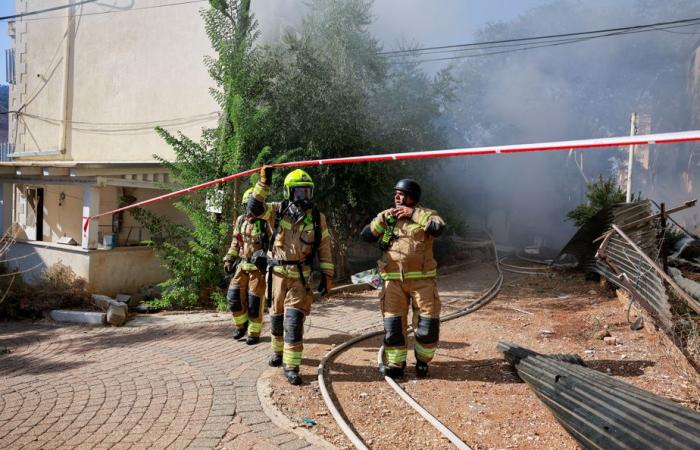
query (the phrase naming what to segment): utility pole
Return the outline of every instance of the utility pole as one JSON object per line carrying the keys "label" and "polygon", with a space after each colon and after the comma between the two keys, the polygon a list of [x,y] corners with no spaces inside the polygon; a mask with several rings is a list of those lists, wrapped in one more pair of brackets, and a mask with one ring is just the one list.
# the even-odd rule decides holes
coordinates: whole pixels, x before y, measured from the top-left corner
{"label": "utility pole", "polygon": [[66,33],[63,57],[63,80],[61,98],[61,122],[59,130],[59,134],[58,149],[61,155],[65,155],[67,151],[68,138],[71,128],[70,121],[72,117],[71,102],[72,94],[73,57],[75,41],[75,13],[74,0],[68,0],[68,8]]}
{"label": "utility pole", "polygon": [[[626,190],[626,203],[631,203],[632,193],[632,172],[634,157],[634,145],[630,145],[628,153],[628,168]],[[637,116],[636,112],[631,113],[630,126],[630,136],[633,136],[637,134]]]}

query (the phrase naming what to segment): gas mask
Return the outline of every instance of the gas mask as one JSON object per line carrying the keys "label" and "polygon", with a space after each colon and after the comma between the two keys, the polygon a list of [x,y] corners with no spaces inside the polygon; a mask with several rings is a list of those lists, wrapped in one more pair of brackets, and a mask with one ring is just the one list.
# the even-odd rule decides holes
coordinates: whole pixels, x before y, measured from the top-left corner
{"label": "gas mask", "polygon": [[305,187],[295,187],[291,190],[290,201],[285,214],[292,219],[293,223],[296,223],[300,221],[305,217],[305,211],[312,207],[313,188],[304,186]]}

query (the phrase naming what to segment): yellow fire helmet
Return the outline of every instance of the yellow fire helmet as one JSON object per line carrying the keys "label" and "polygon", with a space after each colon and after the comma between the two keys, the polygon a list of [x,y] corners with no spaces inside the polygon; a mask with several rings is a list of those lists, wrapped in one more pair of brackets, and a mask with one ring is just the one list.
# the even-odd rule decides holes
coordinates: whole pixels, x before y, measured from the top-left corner
{"label": "yellow fire helmet", "polygon": [[253,187],[249,188],[243,193],[241,203],[244,207],[247,204],[249,196],[252,195],[253,191]]}
{"label": "yellow fire helmet", "polygon": [[306,188],[297,190],[301,191],[308,191],[305,196],[310,200],[313,193],[314,184],[308,173],[300,169],[296,169],[289,173],[284,180],[284,187],[285,199],[294,200],[293,196],[295,189],[300,188]]}

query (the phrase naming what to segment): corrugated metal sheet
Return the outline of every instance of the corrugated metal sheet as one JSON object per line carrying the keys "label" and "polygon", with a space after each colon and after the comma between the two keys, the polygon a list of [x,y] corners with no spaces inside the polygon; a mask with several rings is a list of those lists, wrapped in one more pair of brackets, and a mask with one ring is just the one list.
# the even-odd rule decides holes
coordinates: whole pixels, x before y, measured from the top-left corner
{"label": "corrugated metal sheet", "polygon": [[551,411],[566,430],[586,449],[697,449],[700,445],[700,414],[673,402],[576,363],[578,357],[574,355],[549,357],[510,343],[499,342],[498,348],[515,367],[520,378],[528,384]]}
{"label": "corrugated metal sheet", "polygon": [[[673,328],[670,306],[664,283],[654,267],[647,263],[629,243],[616,233],[612,233],[603,242],[598,251],[599,258],[596,264],[596,270],[613,283],[621,287],[628,289],[644,308],[668,330]],[[612,211],[612,222],[622,228],[629,238],[655,262],[659,260],[660,250],[657,238],[660,231],[656,220],[651,220],[629,229],[626,225],[652,215],[651,201],[644,200],[636,203],[616,205]]]}
{"label": "corrugated metal sheet", "polygon": [[592,241],[599,237],[610,226],[611,216],[611,209],[603,209],[597,213],[588,221],[582,226],[578,230],[553,261],[556,263],[562,261],[566,255],[571,255],[575,257],[577,262],[577,268],[589,272],[595,270],[596,262],[595,255],[598,246]]}

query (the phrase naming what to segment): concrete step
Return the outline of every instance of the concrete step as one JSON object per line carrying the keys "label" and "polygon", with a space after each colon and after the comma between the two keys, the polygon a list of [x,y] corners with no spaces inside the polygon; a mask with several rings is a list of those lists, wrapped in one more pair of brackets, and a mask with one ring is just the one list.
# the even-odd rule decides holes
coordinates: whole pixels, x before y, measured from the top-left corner
{"label": "concrete step", "polygon": [[106,314],[101,312],[80,311],[70,310],[51,310],[49,314],[50,318],[58,322],[76,323],[90,325],[104,325],[106,322]]}

